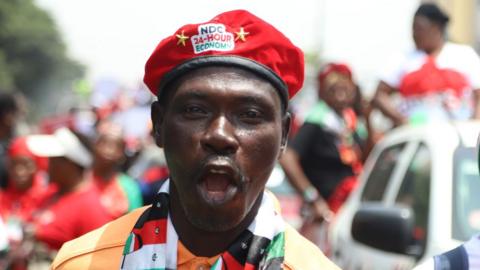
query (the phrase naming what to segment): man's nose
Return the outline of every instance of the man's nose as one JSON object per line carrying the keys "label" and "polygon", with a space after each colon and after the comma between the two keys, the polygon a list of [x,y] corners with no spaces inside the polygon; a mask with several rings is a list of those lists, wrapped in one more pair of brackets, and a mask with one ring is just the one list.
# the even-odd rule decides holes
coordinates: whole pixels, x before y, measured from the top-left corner
{"label": "man's nose", "polygon": [[222,154],[222,155],[235,153],[239,147],[237,139],[235,135],[235,128],[228,119],[224,116],[219,116],[212,120],[206,130],[203,136],[201,141],[202,147],[208,151],[218,154]]}

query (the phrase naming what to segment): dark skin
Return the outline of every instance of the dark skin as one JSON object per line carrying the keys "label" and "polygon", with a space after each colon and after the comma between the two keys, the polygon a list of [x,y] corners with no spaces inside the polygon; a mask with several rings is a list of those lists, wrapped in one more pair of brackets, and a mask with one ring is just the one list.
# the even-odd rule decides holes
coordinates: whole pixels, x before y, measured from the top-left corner
{"label": "dark skin", "polygon": [[80,188],[84,183],[84,169],[68,159],[63,157],[50,157],[49,160],[49,166],[48,171],[50,178],[53,183],[57,184],[58,188],[58,194],[61,195],[71,192]]}
{"label": "dark skin", "polygon": [[9,138],[13,135],[15,123],[17,118],[17,113],[16,111],[6,112],[3,116],[0,116],[0,140],[1,140]]}
{"label": "dark skin", "polygon": [[[300,162],[300,157],[296,151],[292,148],[288,148],[280,161],[280,163],[292,185],[296,189],[299,194],[303,194],[304,190],[312,186],[312,185],[302,168]],[[324,198],[323,199],[320,195],[317,200],[316,200],[311,203],[312,211],[312,215],[309,221],[314,221],[318,222],[329,221],[333,215],[333,214]]]}
{"label": "dark skin", "polygon": [[121,132],[113,132],[105,131],[100,133],[98,138],[95,143],[94,148],[94,159],[93,163],[92,168],[94,175],[106,180],[110,180],[118,171],[118,167],[125,158],[124,152],[125,148],[125,144]]}
{"label": "dark skin", "polygon": [[247,71],[231,67],[205,67],[190,72],[179,78],[162,102],[155,102],[152,106],[152,117],[154,125],[156,143],[164,149],[171,175],[170,192],[170,211],[173,224],[183,244],[195,255],[210,257],[223,252],[254,219],[259,207],[266,182],[286,142],[289,126],[290,117],[281,110],[281,101],[276,89],[268,82]]}
{"label": "dark skin", "polygon": [[349,79],[339,79],[338,81],[328,86],[328,88],[323,90],[319,89],[318,94],[321,99],[339,115],[342,115],[344,109],[352,107],[355,100],[356,95],[356,91],[354,83]]}
{"label": "dark skin", "polygon": [[[349,107],[352,107],[355,99],[356,91],[355,86],[351,80],[347,79],[342,79],[326,87],[328,89],[319,89],[318,93],[320,98],[331,108],[338,114],[342,115],[343,110]],[[280,163],[292,185],[296,189],[299,194],[303,194],[306,189],[313,186],[303,170],[300,161],[300,157],[294,149],[288,147],[281,159]],[[312,220],[320,222],[324,220],[329,221],[333,215],[325,199],[320,196],[317,199],[311,203],[312,211]]]}
{"label": "dark skin", "polygon": [[[416,45],[417,49],[421,50],[432,56],[437,56],[445,43],[445,32],[442,26],[421,15],[414,16],[413,29],[413,38]],[[372,106],[380,110],[385,116],[391,120],[394,126],[398,126],[408,123],[407,119],[394,107],[390,99],[390,94],[397,92],[395,88],[382,81],[381,81],[378,86],[375,94],[372,100]],[[476,119],[480,119],[480,96],[479,89],[473,89],[474,109],[472,118]]]}
{"label": "dark skin", "polygon": [[395,107],[390,100],[393,93],[397,91],[392,87],[386,83],[382,81],[380,81],[375,94],[372,100],[372,107],[380,110],[383,114],[385,116],[392,121],[393,126],[397,127],[406,124],[408,121]]}
{"label": "dark skin", "polygon": [[33,159],[27,156],[16,156],[10,158],[8,164],[8,173],[11,180],[11,184],[13,184],[17,190],[24,191],[28,190],[32,186],[33,182],[34,175],[36,171],[36,165]]}
{"label": "dark skin", "polygon": [[430,55],[437,55],[441,50],[445,42],[444,30],[440,24],[432,21],[428,18],[420,15],[416,15],[414,19],[412,27],[413,39],[417,48],[418,49],[423,51]]}

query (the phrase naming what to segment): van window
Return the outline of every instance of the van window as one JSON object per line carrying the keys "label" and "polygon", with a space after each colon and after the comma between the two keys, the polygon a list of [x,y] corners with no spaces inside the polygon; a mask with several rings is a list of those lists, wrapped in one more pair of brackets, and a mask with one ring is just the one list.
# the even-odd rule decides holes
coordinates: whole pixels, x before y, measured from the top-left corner
{"label": "van window", "polygon": [[420,144],[406,171],[396,198],[396,203],[406,206],[411,208],[414,213],[415,223],[413,235],[413,239],[423,250],[425,246],[425,242],[427,233],[427,229],[429,208],[430,186],[431,178],[431,164],[432,164],[430,152],[426,145]]}
{"label": "van window", "polygon": [[404,148],[406,144],[402,143],[387,148],[381,153],[377,159],[375,164],[368,178],[364,189],[362,193],[361,200],[364,201],[381,201],[385,192],[385,190],[396,165],[400,158]]}
{"label": "van window", "polygon": [[477,163],[476,149],[472,147],[468,148],[462,146],[456,149],[454,156],[453,198],[452,224],[453,232],[453,238],[463,241],[468,240],[471,236],[480,232],[480,180]]}

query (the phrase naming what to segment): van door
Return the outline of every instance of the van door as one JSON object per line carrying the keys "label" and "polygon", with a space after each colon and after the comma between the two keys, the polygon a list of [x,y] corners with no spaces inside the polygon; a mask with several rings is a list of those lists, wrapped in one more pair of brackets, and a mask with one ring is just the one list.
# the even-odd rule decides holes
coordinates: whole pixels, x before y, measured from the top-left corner
{"label": "van door", "polygon": [[[417,260],[425,252],[429,209],[430,186],[431,176],[431,154],[427,146],[423,143],[411,142],[404,149],[401,158],[397,160],[395,170],[388,178],[388,184],[383,193],[382,199],[379,204],[384,205],[385,209],[396,207],[405,207],[410,209],[413,214],[413,229],[408,237],[411,241],[408,245],[402,252],[396,253],[389,251],[376,248],[356,242],[354,246],[358,246],[358,264],[352,269],[411,269]],[[375,184],[373,182],[366,184],[365,189],[362,194],[363,203],[372,203],[371,196],[365,196],[371,193],[367,188]],[[378,163],[386,162],[379,158]],[[367,181],[372,181],[371,176]],[[370,175],[379,174],[377,172]],[[376,193],[376,197],[381,196]]]}
{"label": "van door", "polygon": [[353,217],[355,213],[362,204],[371,203],[387,204],[387,195],[392,188],[392,183],[398,183],[398,179],[402,178],[411,157],[418,143],[396,141],[394,144],[385,144],[375,150],[366,165],[361,185],[357,191],[355,191],[346,206],[339,214],[336,221],[332,225],[332,258],[341,268],[346,270],[351,269],[381,269],[383,270],[395,268],[390,268],[393,257],[398,257],[356,242],[351,235],[351,226]]}

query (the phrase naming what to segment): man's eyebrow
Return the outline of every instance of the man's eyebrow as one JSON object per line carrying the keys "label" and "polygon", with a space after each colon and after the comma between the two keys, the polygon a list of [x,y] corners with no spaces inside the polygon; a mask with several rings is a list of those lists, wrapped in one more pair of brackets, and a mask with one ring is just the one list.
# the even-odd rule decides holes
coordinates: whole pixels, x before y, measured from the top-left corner
{"label": "man's eyebrow", "polygon": [[[253,104],[265,106],[269,106],[274,105],[265,99],[262,95],[249,94],[247,95],[239,95],[235,96],[235,100],[239,103],[249,104]],[[176,97],[180,100],[191,99],[208,100],[210,96],[208,93],[204,93],[193,89],[183,92]]]}
{"label": "man's eyebrow", "polygon": [[267,99],[260,95],[256,95],[252,94],[254,95],[247,95],[238,97],[238,101],[242,103],[253,104],[265,106],[271,106],[275,104],[271,102]]}
{"label": "man's eyebrow", "polygon": [[188,90],[190,91],[186,91],[178,95],[178,98],[184,99],[187,98],[191,98],[204,99],[208,98],[208,94],[207,93],[203,93],[199,91],[193,90]]}
{"label": "man's eyebrow", "polygon": [[265,101],[258,97],[254,95],[245,95],[247,96],[242,96],[238,97],[238,100],[241,102],[250,103],[254,103],[258,104],[258,103],[262,104],[266,103]]}

